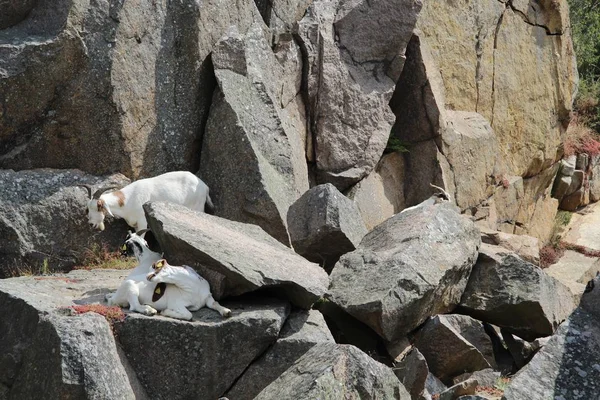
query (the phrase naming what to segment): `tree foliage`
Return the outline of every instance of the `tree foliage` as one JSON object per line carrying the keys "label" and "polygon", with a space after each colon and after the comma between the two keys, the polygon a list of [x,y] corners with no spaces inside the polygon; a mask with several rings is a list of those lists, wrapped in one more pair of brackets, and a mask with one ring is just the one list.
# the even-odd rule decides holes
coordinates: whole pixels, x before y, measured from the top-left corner
{"label": "tree foliage", "polygon": [[578,65],[578,69],[582,79],[588,83],[597,81],[600,76],[600,1],[596,0],[569,0],[570,13],[573,38]]}

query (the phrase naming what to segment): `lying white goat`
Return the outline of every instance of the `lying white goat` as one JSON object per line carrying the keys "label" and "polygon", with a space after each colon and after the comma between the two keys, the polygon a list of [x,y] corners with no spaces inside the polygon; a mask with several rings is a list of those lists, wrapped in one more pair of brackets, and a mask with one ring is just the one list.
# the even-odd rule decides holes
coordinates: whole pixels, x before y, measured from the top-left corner
{"label": "lying white goat", "polygon": [[195,272],[192,268],[171,266],[163,259],[161,255],[149,249],[146,242],[140,235],[146,232],[130,233],[123,250],[130,254],[135,255],[139,264],[128,276],[115,293],[106,296],[109,305],[129,306],[130,311],[137,312],[148,315],[153,315],[160,311],[161,315],[179,319],[188,320],[192,318],[191,312],[206,306],[217,311],[223,316],[227,317],[231,316],[231,310],[221,306],[212,296],[209,283]]}
{"label": "lying white goat", "polygon": [[452,199],[448,192],[442,188],[434,185],[430,183],[430,186],[441,191],[431,195],[429,198],[418,204],[404,209],[399,213],[403,213],[412,210],[430,205],[438,204],[444,202],[451,202]]}
{"label": "lying white goat", "polygon": [[203,181],[190,172],[184,171],[176,171],[167,173],[151,178],[143,179],[133,182],[119,190],[108,193],[103,193],[117,186],[104,187],[97,190],[92,195],[92,188],[87,185],[80,185],[87,189],[90,197],[88,204],[88,217],[89,223],[99,230],[104,230],[104,223],[105,215],[125,219],[127,224],[138,230],[147,229],[147,222],[142,205],[149,201],[164,201],[182,205],[198,211],[204,212],[206,204],[211,209],[215,208],[209,196],[209,188]]}

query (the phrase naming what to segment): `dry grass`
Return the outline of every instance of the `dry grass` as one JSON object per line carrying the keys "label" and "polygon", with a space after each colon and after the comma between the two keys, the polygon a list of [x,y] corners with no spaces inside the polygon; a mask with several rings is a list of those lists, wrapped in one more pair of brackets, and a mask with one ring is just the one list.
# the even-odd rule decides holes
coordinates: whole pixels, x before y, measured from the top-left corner
{"label": "dry grass", "polygon": [[597,133],[586,125],[582,118],[576,114],[572,119],[567,130],[563,146],[564,154],[566,157],[578,154],[588,154],[590,157],[595,156],[600,154],[600,138]]}
{"label": "dry grass", "polygon": [[134,268],[136,265],[135,259],[131,258],[122,258],[119,251],[110,251],[105,243],[103,246],[95,244],[91,248],[86,250],[83,255],[83,260],[80,265],[75,266],[74,269],[83,269],[87,270],[96,269],[119,269],[121,270]]}

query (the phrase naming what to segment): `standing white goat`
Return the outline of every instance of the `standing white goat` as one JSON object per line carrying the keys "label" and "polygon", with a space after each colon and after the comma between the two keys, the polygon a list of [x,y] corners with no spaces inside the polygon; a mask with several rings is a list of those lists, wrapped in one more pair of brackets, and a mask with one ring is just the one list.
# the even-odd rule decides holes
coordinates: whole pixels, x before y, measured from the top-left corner
{"label": "standing white goat", "polygon": [[192,316],[191,312],[206,306],[219,312],[222,316],[229,317],[232,311],[220,305],[212,296],[209,283],[195,272],[192,268],[186,266],[182,267],[171,266],[164,260],[160,254],[150,250],[146,242],[141,236],[146,230],[135,233],[130,233],[123,247],[123,251],[130,255],[134,254],[139,264],[128,276],[115,293],[106,296],[109,305],[129,306],[130,311],[137,312],[148,315],[155,315],[159,310],[161,315],[179,319],[190,320]]}
{"label": "standing white goat", "polygon": [[103,193],[118,186],[112,186],[104,187],[97,190],[92,195],[92,188],[87,185],[80,185],[87,189],[90,197],[88,204],[88,222],[100,231],[105,229],[104,220],[106,215],[125,219],[128,225],[137,230],[147,229],[147,222],[142,205],[149,201],[164,201],[182,205],[198,211],[204,212],[206,204],[211,209],[215,208],[209,196],[209,188],[203,181],[190,172],[184,171],[176,171],[167,173],[151,178],[142,179],[131,183],[119,190],[108,193]]}

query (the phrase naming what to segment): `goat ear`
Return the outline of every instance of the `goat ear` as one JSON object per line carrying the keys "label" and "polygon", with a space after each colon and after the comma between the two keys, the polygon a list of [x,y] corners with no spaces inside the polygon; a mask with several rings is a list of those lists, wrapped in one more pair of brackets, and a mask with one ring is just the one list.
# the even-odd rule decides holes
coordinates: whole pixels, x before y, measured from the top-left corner
{"label": "goat ear", "polygon": [[109,215],[114,218],[114,216],[109,207],[107,203],[106,205],[105,201],[103,204],[103,208],[106,212]]}

